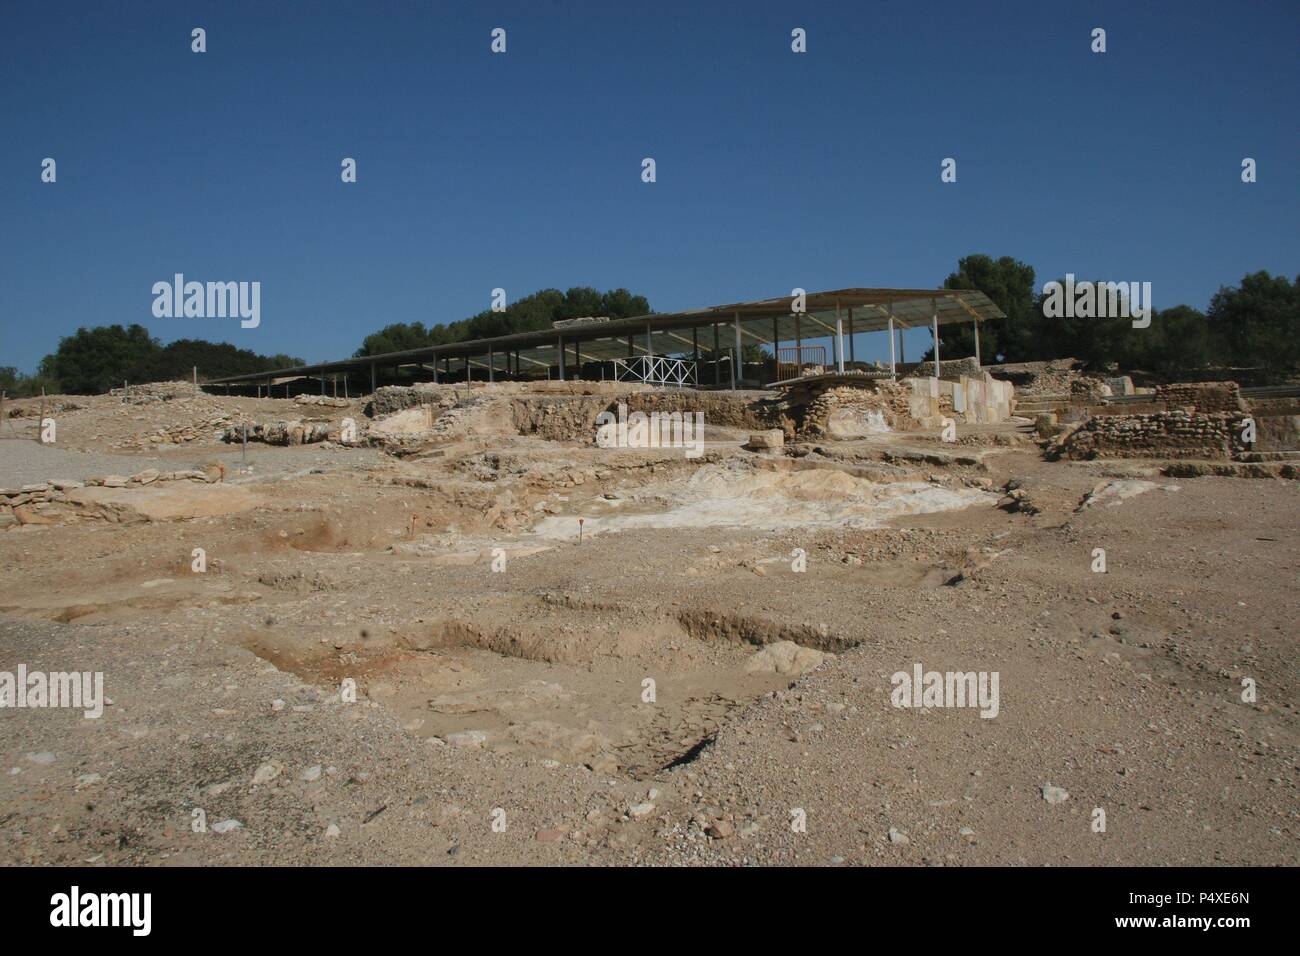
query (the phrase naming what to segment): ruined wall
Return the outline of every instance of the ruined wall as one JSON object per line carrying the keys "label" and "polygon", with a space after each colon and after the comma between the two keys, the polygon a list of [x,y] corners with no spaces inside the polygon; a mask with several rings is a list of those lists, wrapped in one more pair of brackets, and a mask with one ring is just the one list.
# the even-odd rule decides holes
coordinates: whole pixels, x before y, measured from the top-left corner
{"label": "ruined wall", "polygon": [[[955,381],[964,376],[978,376],[983,374],[981,367],[976,361],[974,356],[952,360],[941,360],[939,364],[940,373],[938,377],[944,380]],[[900,378],[923,377],[934,377],[935,373],[933,360],[896,366],[897,373]]]}
{"label": "ruined wall", "polygon": [[1218,382],[1183,383],[1157,386],[1155,395],[1156,401],[1163,402],[1170,408],[1193,407],[1199,412],[1209,413],[1222,412],[1241,412],[1247,410],[1240,394],[1240,389],[1235,381]]}
{"label": "ruined wall", "polygon": [[1248,404],[1257,425],[1257,440],[1251,450],[1262,452],[1300,451],[1300,399],[1292,398],[1275,399],[1251,399]]}
{"label": "ruined wall", "polygon": [[781,408],[776,404],[728,392],[698,392],[691,390],[632,388],[622,387],[615,394],[610,388],[597,395],[519,395],[512,399],[512,419],[519,434],[530,435],[553,441],[595,441],[597,415],[606,410],[617,415],[620,401],[626,405],[628,412],[702,413],[706,424],[758,430],[781,426]]}
{"label": "ruined wall", "polygon": [[984,366],[983,370],[999,380],[1009,382],[1015,386],[1017,392],[1027,397],[1037,395],[1070,395],[1073,383],[1081,377],[1081,362],[1073,357],[1048,361]]}
{"label": "ruined wall", "polygon": [[513,399],[511,405],[512,421],[519,434],[535,436],[550,441],[595,441],[596,428],[595,421],[598,415],[609,407],[610,399],[602,396],[527,396]]}
{"label": "ruined wall", "polygon": [[421,383],[411,386],[380,386],[373,394],[371,405],[371,415],[377,418],[422,405],[428,405],[438,409],[450,408],[476,394],[480,394],[482,389],[467,385],[445,385],[429,383]]}
{"label": "ruined wall", "polygon": [[180,398],[192,398],[200,393],[191,381],[172,381],[139,384],[129,384],[124,388],[111,388],[108,393],[110,397],[125,398],[130,404],[148,404]]}
{"label": "ruined wall", "polygon": [[[848,439],[884,430],[899,431],[918,427],[911,414],[911,387],[901,382],[879,381],[871,388],[843,385],[814,392],[799,392],[789,396],[797,436],[812,439],[827,437]],[[802,408],[795,404],[802,401]]]}
{"label": "ruined wall", "polygon": [[1120,416],[1095,416],[1080,424],[1076,430],[1063,434],[1055,448],[1049,449],[1049,457],[1064,457],[1073,459],[1102,458],[1177,458],[1226,459],[1244,448],[1240,441],[1242,413],[1189,413],[1181,409],[1148,414]]}
{"label": "ruined wall", "polygon": [[1010,383],[997,380],[986,374],[976,376],[963,376],[954,382],[930,377],[906,380],[911,389],[909,404],[911,417],[923,428],[939,428],[944,417],[968,423],[994,423],[1010,417],[1014,388]]}

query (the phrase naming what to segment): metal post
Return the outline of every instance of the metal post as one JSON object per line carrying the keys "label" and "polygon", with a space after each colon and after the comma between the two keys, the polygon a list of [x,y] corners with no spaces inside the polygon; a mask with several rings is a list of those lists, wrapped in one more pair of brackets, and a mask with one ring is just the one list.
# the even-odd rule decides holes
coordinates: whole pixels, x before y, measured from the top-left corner
{"label": "metal post", "polygon": [[732,388],[735,391],[737,382],[743,380],[742,357],[741,358],[742,344],[740,321],[740,315],[738,311],[734,315],[735,345],[734,362],[735,367]]}
{"label": "metal post", "polygon": [[557,337],[559,356],[558,372],[560,381],[564,381],[565,377],[565,364],[564,345],[562,337]]}
{"label": "metal post", "polygon": [[575,365],[574,380],[581,380],[582,365],[580,353],[580,343],[576,338],[574,343],[575,353],[575,358],[574,363]]}
{"label": "metal post", "polygon": [[714,338],[713,361],[713,378],[715,387],[720,385],[720,370],[719,366],[720,352],[720,326],[716,321],[713,325]]}
{"label": "metal post", "polygon": [[795,378],[801,377],[802,373],[802,346],[801,313],[794,313],[795,323],[796,347]]}
{"label": "metal post", "polygon": [[772,346],[773,350],[774,366],[773,377],[772,381],[776,381],[780,378],[779,347],[779,318],[774,316],[772,321],[773,331],[773,339]]}
{"label": "metal post", "polygon": [[433,378],[433,384],[438,384],[439,382],[438,361],[435,355],[432,362]]}
{"label": "metal post", "polygon": [[653,349],[651,325],[649,321],[646,322],[646,340],[647,362],[649,362],[649,358],[654,355]]}
{"label": "metal post", "polygon": [[489,359],[489,368],[488,379],[489,383],[494,383],[495,380],[494,375],[495,370],[494,367],[494,351],[492,347],[489,347],[488,357]]}
{"label": "metal post", "polygon": [[837,299],[836,306],[836,335],[834,343],[836,347],[836,362],[837,372],[844,373],[844,356],[843,323],[840,304]]}
{"label": "metal post", "polygon": [[931,301],[933,346],[934,354],[934,374],[937,379],[940,375],[940,350],[937,317],[937,309],[933,297]]}
{"label": "metal post", "polygon": [[321,394],[323,397],[326,393],[325,378],[323,371],[320,375]]}
{"label": "metal post", "polygon": [[982,366],[981,359],[979,332],[979,326],[978,319],[972,319],[975,350],[975,356],[977,369]]}
{"label": "metal post", "polygon": [[888,307],[888,331],[890,342],[890,368],[891,378],[896,380],[897,376],[895,356],[895,334],[893,310],[892,301]]}
{"label": "metal post", "polygon": [[[370,365],[371,388],[372,394],[377,390],[376,379],[376,370],[375,363],[371,362]],[[435,382],[436,380],[436,363],[435,365]]]}
{"label": "metal post", "polygon": [[848,314],[849,346],[849,357],[850,363],[855,363],[854,329],[853,322],[853,307],[848,307],[847,316]]}

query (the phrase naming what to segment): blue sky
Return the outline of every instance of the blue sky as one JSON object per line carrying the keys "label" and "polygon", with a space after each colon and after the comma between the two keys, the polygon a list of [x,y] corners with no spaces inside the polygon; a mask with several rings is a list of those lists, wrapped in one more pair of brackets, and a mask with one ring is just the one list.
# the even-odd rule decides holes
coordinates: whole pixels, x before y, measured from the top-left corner
{"label": "blue sky", "polygon": [[[366,334],[393,321],[454,321],[486,308],[494,286],[516,298],[542,287],[629,287],[662,311],[847,286],[937,287],[965,253],[1012,254],[1037,268],[1039,285],[1061,274],[1153,283],[1154,306],[1205,305],[1213,291],[1258,268],[1294,276],[1300,269],[1300,192],[1297,188],[1300,7],[1296,2],[1010,3],[589,3],[238,2],[0,3],[0,363],[29,371],[79,325],[140,322],[164,341],[193,336],[316,361],[350,355]],[[154,319],[151,286],[180,272],[197,281],[261,281],[261,326],[242,330],[234,319]],[[507,29],[508,53],[489,53],[492,28]],[[357,159],[358,183],[340,182],[341,158]],[[190,52],[192,27],[206,28],[208,53]],[[808,53],[790,52],[792,28],[807,29]],[[942,158],[957,159],[957,183],[940,183]],[[1107,53],[1090,52],[1090,30],[1107,29]],[[39,181],[44,157],[57,159],[58,183]],[[1242,184],[1239,164],[1257,159],[1259,182]],[[656,159],[658,182],[641,183],[641,159]]]}

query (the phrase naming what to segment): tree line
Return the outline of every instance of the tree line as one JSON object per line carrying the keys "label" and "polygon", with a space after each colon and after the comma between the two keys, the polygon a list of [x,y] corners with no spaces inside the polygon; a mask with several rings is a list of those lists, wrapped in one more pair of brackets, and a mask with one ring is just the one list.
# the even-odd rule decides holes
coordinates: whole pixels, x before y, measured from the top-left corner
{"label": "tree line", "polygon": [[612,319],[648,315],[651,311],[648,299],[623,289],[601,292],[589,287],[575,287],[562,292],[556,289],[544,289],[506,305],[503,311],[485,310],[467,319],[426,328],[421,322],[391,324],[366,337],[353,356],[361,357],[483,338],[550,329],[554,321],[591,316],[604,316]]}
{"label": "tree line", "polygon": [[[962,258],[942,287],[983,291],[1007,316],[981,324],[981,351],[985,364],[1077,358],[1096,370],[1113,366],[1166,380],[1222,377],[1246,369],[1259,381],[1283,381],[1300,371],[1300,280],[1261,271],[1245,275],[1238,285],[1220,287],[1204,312],[1184,303],[1152,312],[1149,328],[1134,328],[1130,318],[1049,317],[1044,310],[1045,293],[1037,290],[1034,268],[1017,259],[979,254]],[[196,365],[204,378],[215,378],[269,371],[304,364],[301,358],[284,355],[265,356],[227,344],[185,338],[164,346],[141,325],[80,328],[43,359],[35,375],[23,375],[11,367],[0,367],[0,389],[12,396],[46,393],[101,393],[121,383],[187,379]],[[485,310],[466,319],[427,327],[422,323],[394,323],[366,336],[354,355],[360,357],[551,328],[554,321],[589,316],[623,318],[651,314],[650,301],[623,288],[602,292],[588,286],[565,290],[545,289],[510,303],[501,311]],[[967,325],[940,328],[941,355],[956,357],[974,354],[973,330]],[[747,360],[762,361],[758,348],[747,346]]]}
{"label": "tree line", "polygon": [[0,367],[0,389],[12,396],[28,396],[42,393],[97,394],[127,382],[134,383],[190,379],[194,368],[198,368],[204,377],[215,378],[266,371],[304,363],[302,359],[286,355],[265,356],[225,343],[215,343],[193,339],[181,339],[164,346],[140,324],[125,326],[115,324],[79,329],[72,335],[61,338],[57,350],[43,359],[35,375],[24,375],[12,367]]}
{"label": "tree line", "polygon": [[[981,323],[980,344],[984,363],[1041,361],[1069,357],[1080,359],[1095,370],[1115,366],[1126,371],[1141,371],[1161,380],[1211,378],[1238,370],[1254,371],[1263,380],[1280,381],[1300,370],[1300,276],[1290,279],[1261,271],[1245,275],[1237,286],[1220,286],[1204,311],[1182,303],[1151,312],[1149,327],[1135,328],[1130,317],[1049,317],[1044,308],[1045,292],[1036,290],[1034,268],[1014,258],[974,255],[959,259],[958,268],[945,279],[944,288],[982,290],[1006,315],[1005,319]],[[975,353],[971,327],[955,324],[940,329],[940,356],[959,357]],[[924,358],[933,358],[932,348]]]}

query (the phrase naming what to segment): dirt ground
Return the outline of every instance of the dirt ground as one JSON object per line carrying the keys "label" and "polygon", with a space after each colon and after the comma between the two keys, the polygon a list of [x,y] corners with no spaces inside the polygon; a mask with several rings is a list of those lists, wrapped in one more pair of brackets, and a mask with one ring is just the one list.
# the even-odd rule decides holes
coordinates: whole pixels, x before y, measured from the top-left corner
{"label": "dirt ground", "polygon": [[[0,671],[102,671],[108,703],[97,720],[65,707],[0,709],[0,854],[24,864],[325,864],[1294,865],[1300,857],[1297,787],[1297,486],[1291,480],[1161,476],[1159,462],[1046,462],[1021,423],[964,428],[955,446],[932,433],[893,433],[750,452],[744,424],[708,424],[698,458],[677,449],[598,448],[590,438],[545,439],[544,406],[504,411],[488,391],[448,412],[432,440],[247,447],[216,440],[231,423],[309,418],[327,427],[369,422],[365,398],[334,406],[205,395],[135,406],[105,397],[48,400],[60,432],[53,448],[36,441],[36,413],[0,421],[0,488],[142,470],[200,471],[224,464],[220,482],[197,478],[77,488],[0,532]],[[997,673],[997,707],[896,706],[896,674],[923,671]],[[1024,501],[1008,509],[1008,481]]]}

